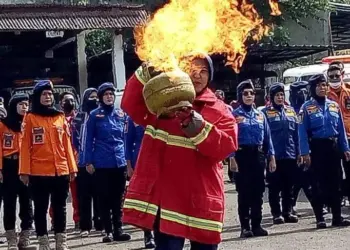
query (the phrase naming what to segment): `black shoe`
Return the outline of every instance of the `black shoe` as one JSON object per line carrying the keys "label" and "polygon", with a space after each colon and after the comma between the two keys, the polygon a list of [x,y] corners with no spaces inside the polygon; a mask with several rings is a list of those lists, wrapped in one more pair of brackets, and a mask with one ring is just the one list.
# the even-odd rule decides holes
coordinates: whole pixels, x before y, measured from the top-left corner
{"label": "black shoe", "polygon": [[112,242],[114,237],[113,236],[111,233],[106,233],[106,235],[102,238],[102,242],[104,243],[108,243]]}
{"label": "black shoe", "polygon": [[261,237],[268,236],[268,231],[264,229],[260,226],[260,227],[255,228],[254,227],[252,231],[254,236],[257,237]]}
{"label": "black shoe", "polygon": [[285,222],[282,216],[277,216],[279,217],[274,217],[273,220],[273,224],[277,225],[282,224],[286,223]]}
{"label": "black shoe", "polygon": [[145,248],[147,249],[151,249],[155,248],[155,243],[154,238],[152,232],[148,232],[150,231],[144,233],[144,240]]}
{"label": "black shoe", "polygon": [[240,238],[249,238],[254,236],[252,231],[249,229],[242,229],[241,231]]}
{"label": "black shoe", "polygon": [[104,228],[103,227],[102,222],[99,220],[94,222],[94,227],[95,231],[97,231],[102,232]]}
{"label": "black shoe", "polygon": [[341,219],[333,220],[332,222],[332,226],[337,227],[346,227],[350,226],[350,221],[346,219],[340,218]]}
{"label": "black shoe", "polygon": [[114,233],[113,236],[113,240],[116,241],[127,241],[131,240],[131,235],[123,232],[122,230],[116,230],[118,231]]}
{"label": "black shoe", "polygon": [[325,221],[318,221],[316,224],[316,228],[319,229],[323,229],[327,228],[327,225]]}
{"label": "black shoe", "polygon": [[289,215],[284,216],[284,219],[285,223],[298,223],[298,217],[294,215],[291,214]]}
{"label": "black shoe", "polygon": [[74,230],[76,231],[80,231],[80,224],[81,223],[77,222],[75,224]]}
{"label": "black shoe", "polygon": [[294,207],[292,209],[292,215],[294,215],[298,217],[300,217],[300,214],[296,211]]}

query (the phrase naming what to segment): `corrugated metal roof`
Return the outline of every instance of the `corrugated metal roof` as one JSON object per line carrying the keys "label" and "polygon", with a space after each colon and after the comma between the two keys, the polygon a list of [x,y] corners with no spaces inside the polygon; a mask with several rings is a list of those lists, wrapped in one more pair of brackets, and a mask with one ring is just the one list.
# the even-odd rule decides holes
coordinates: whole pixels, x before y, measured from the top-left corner
{"label": "corrugated metal roof", "polygon": [[67,5],[51,4],[47,5],[27,4],[23,4],[19,5],[0,5],[0,30],[84,30],[88,29],[127,28],[133,27],[147,19],[148,14],[143,5]]}

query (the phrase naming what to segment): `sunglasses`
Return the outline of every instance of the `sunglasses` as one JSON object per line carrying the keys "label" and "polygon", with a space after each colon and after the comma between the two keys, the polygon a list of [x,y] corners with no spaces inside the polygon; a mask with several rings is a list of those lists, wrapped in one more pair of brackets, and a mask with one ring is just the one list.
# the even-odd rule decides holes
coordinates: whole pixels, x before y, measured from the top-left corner
{"label": "sunglasses", "polygon": [[243,94],[243,96],[246,96],[251,95],[251,96],[255,95],[255,92],[253,91],[244,91]]}
{"label": "sunglasses", "polygon": [[342,76],[338,74],[334,74],[336,75],[328,75],[328,78],[333,79],[338,79]]}

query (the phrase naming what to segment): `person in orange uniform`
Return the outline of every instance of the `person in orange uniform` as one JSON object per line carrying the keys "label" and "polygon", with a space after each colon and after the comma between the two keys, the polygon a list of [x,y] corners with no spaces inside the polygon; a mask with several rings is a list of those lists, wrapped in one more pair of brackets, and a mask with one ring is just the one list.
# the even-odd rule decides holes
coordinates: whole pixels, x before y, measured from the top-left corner
{"label": "person in orange uniform", "polygon": [[39,82],[34,86],[32,98],[32,108],[25,117],[23,123],[23,135],[20,154],[20,167],[19,171],[22,182],[27,185],[31,183],[31,190],[34,203],[35,213],[34,218],[39,245],[39,250],[50,250],[47,228],[47,211],[49,206],[50,196],[53,210],[54,230],[57,250],[67,250],[66,221],[66,202],[68,195],[70,181],[74,180],[77,170],[77,168],[71,143],[69,127],[66,121],[64,114],[54,108],[53,86],[51,81],[44,80]]}
{"label": "person in orange uniform", "polygon": [[[73,119],[75,118],[76,114],[76,102],[73,94],[69,92],[62,92],[59,97],[59,101],[61,109],[64,113],[68,124],[70,127],[70,131],[72,131],[71,127]],[[79,220],[80,222],[79,211],[77,193],[77,187],[76,180],[75,180],[70,183],[70,188],[72,201],[73,211],[73,220],[75,224],[75,230],[80,230]],[[78,153],[73,146],[74,155],[77,161],[78,157]],[[52,219],[53,213],[52,208],[51,206],[49,212],[51,219]],[[52,226],[52,230],[54,227],[54,222],[53,220],[51,222]]]}
{"label": "person in orange uniform", "polygon": [[[343,117],[345,129],[348,141],[350,142],[350,90],[349,86],[345,85],[343,79],[344,75],[344,71],[341,63],[337,64],[338,63],[334,63],[330,65],[330,66],[327,72],[327,76],[329,81],[329,86],[330,86],[328,94],[328,98],[338,103],[341,112]],[[350,202],[350,162],[343,160],[343,166],[346,178],[343,192],[345,196],[347,196]]]}
{"label": "person in orange uniform", "polygon": [[154,228],[155,236],[156,250],[183,250],[185,238],[191,240],[191,250],[216,250],[220,242],[224,216],[224,188],[222,160],[226,159],[231,153],[237,150],[237,125],[235,119],[222,101],[217,99],[215,95],[208,87],[209,82],[213,80],[214,67],[211,59],[208,55],[192,59],[189,73],[196,92],[196,98],[193,104],[193,109],[187,109],[179,110],[165,118],[158,118],[150,113],[146,107],[142,93],[144,84],[148,82],[151,69],[145,65],[141,66],[131,77],[127,82],[121,104],[122,109],[138,124],[145,127],[145,133],[136,165],[135,171],[131,179],[125,199],[123,221],[141,228],[150,230]]}
{"label": "person in orange uniform", "polygon": [[[8,244],[8,249],[12,250],[21,249],[29,249],[31,243],[29,238],[33,220],[33,210],[28,187],[21,182],[18,174],[19,164],[19,149],[21,134],[21,125],[23,117],[28,110],[29,102],[29,96],[26,94],[16,94],[10,99],[8,116],[0,122],[0,134],[1,138],[0,145],[0,181],[3,182],[4,206],[4,214],[3,221],[6,232],[6,236]],[[17,195],[19,198],[19,203],[20,209],[19,216],[21,220],[21,230],[19,240],[17,238],[16,229],[16,215]]]}

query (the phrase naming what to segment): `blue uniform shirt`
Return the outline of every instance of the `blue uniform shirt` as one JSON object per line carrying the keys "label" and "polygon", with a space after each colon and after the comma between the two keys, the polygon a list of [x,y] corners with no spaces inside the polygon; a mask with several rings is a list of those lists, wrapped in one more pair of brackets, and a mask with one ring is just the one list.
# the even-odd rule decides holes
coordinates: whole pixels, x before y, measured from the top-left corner
{"label": "blue uniform shirt", "polygon": [[293,108],[289,106],[285,105],[279,110],[275,108],[271,105],[272,106],[265,107],[262,111],[265,115],[270,128],[272,140],[274,146],[276,159],[278,160],[285,159],[296,159],[297,155],[299,155],[299,149],[298,126],[298,118]]}
{"label": "blue uniform shirt", "polygon": [[264,152],[270,156],[275,154],[271,138],[270,129],[263,113],[254,108],[253,108],[248,112],[243,109],[241,105],[235,110],[232,112],[237,121],[238,125],[238,146],[245,145],[253,146],[255,145],[259,145],[263,146]]}
{"label": "blue uniform shirt", "polygon": [[129,117],[128,116],[125,126],[125,156],[126,160],[130,160],[132,168],[135,168],[136,163],[139,152],[144,134],[145,129],[141,126],[133,122],[131,118]]}
{"label": "blue uniform shirt", "polygon": [[85,137],[83,157],[83,165],[93,164],[95,168],[108,168],[125,167],[126,165],[124,143],[124,133],[125,115],[123,111],[119,109],[114,109],[108,112],[103,107],[99,107],[91,112],[86,123],[85,130]]}
{"label": "blue uniform shirt", "polygon": [[315,100],[311,99],[304,104],[301,108],[300,113],[299,137],[300,141],[300,147],[301,155],[309,154],[309,145],[308,140],[311,138],[318,138],[322,139],[338,137],[338,144],[341,150],[341,151],[345,152],[349,150],[349,146],[347,140],[342,116],[339,107],[337,103],[326,98],[325,104],[321,105]]}

